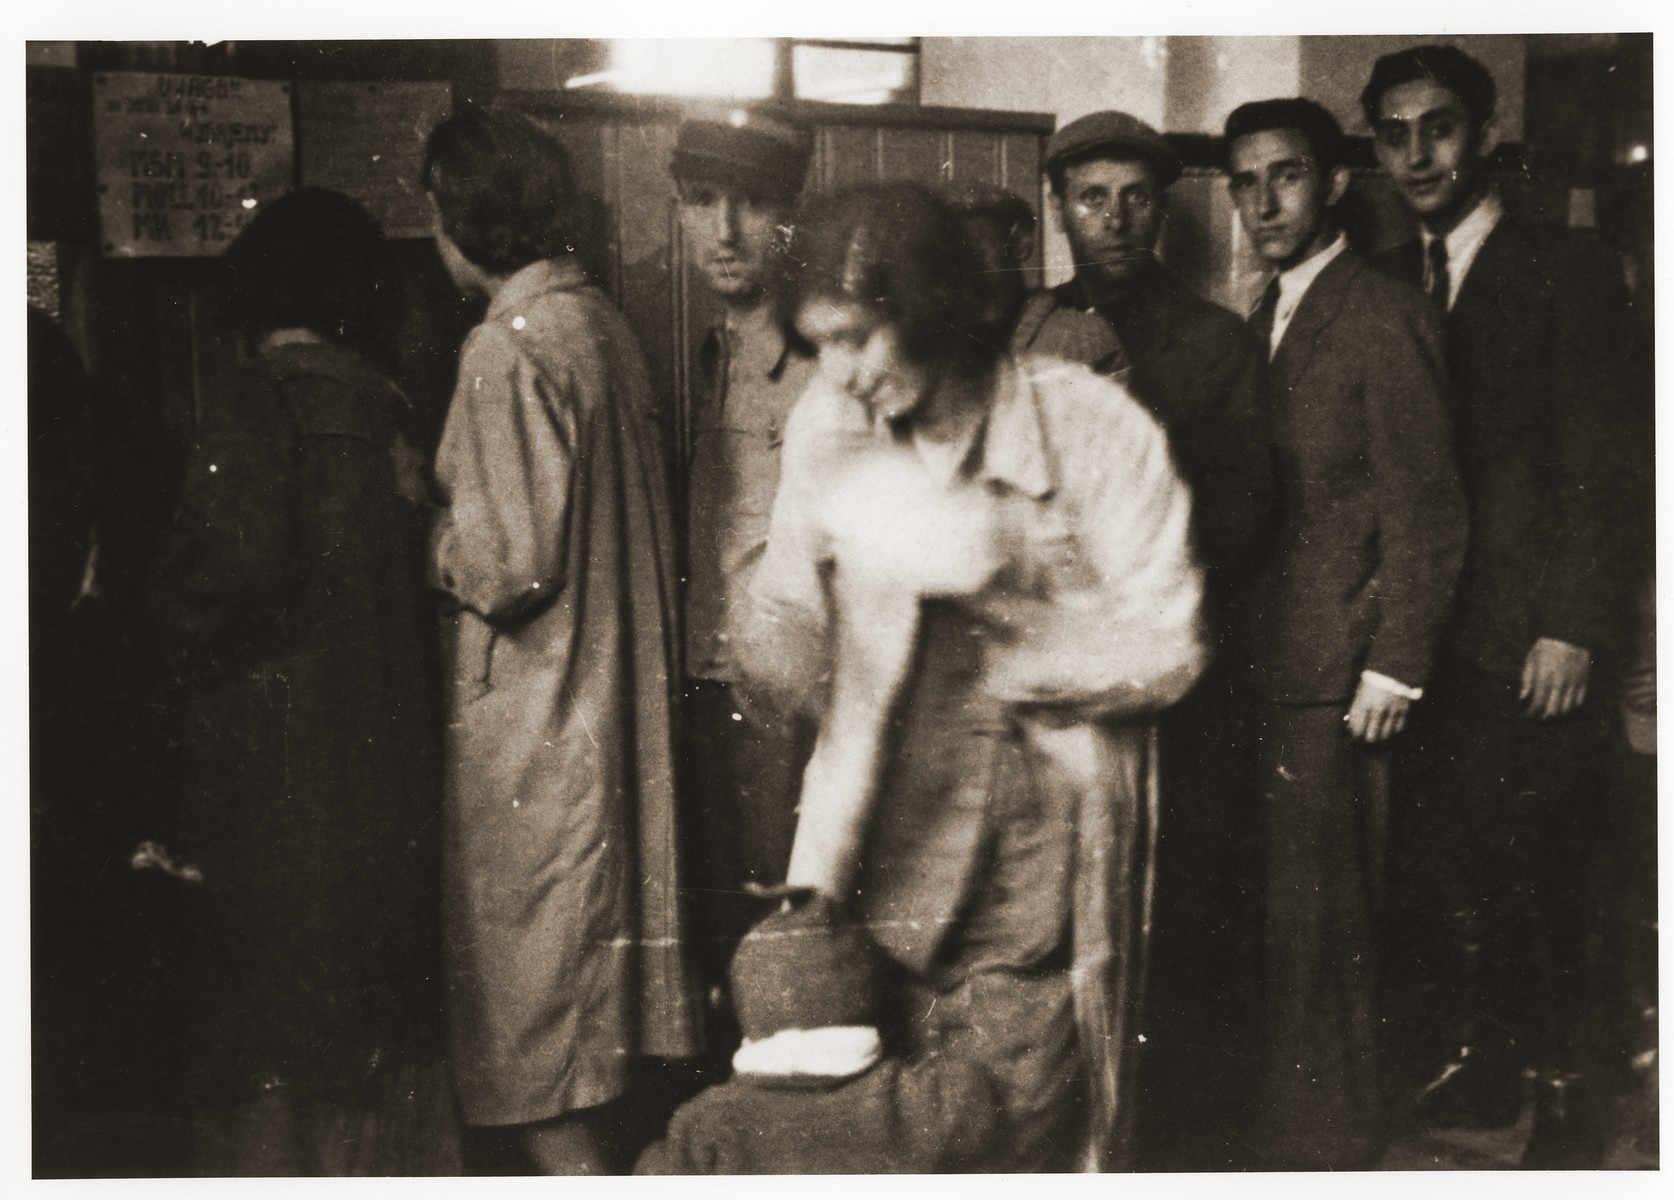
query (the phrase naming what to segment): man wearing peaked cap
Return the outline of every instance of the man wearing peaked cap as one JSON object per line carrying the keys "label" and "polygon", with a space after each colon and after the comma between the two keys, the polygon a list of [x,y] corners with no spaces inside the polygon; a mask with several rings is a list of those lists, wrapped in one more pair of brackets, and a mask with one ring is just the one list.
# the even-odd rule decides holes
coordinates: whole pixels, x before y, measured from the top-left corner
{"label": "man wearing peaked cap", "polygon": [[[1132,366],[1125,386],[1165,427],[1181,474],[1193,492],[1193,538],[1206,575],[1206,631],[1224,660],[1231,614],[1261,557],[1272,510],[1273,482],[1260,377],[1264,360],[1239,317],[1196,294],[1157,258],[1172,185],[1182,176],[1182,159],[1158,131],[1129,113],[1102,110],[1071,121],[1050,138],[1044,158],[1055,214],[1071,248],[1075,277],[1046,293],[1058,308],[1097,314],[1113,328]],[[1166,829],[1160,845],[1152,980],[1157,1033],[1142,1072],[1154,1072],[1157,1118],[1237,1089],[1238,1081],[1213,1074],[1238,1058],[1208,1050],[1200,1063],[1191,1047],[1236,1046],[1246,1038],[1231,996],[1247,989],[1256,967],[1241,958],[1255,931],[1241,931],[1240,881],[1256,870],[1258,833],[1250,797],[1239,794],[1236,781],[1248,778],[1246,720],[1225,665],[1212,665],[1189,695],[1159,718]],[[1197,980],[1219,978],[1224,995],[1207,996]],[[1179,929],[1214,929],[1209,936],[1177,937]]]}
{"label": "man wearing peaked cap", "polygon": [[[683,782],[693,838],[691,911],[705,984],[724,987],[729,956],[749,917],[736,900],[744,882],[775,883],[782,879],[794,830],[798,782],[806,748],[792,719],[741,702],[732,645],[734,618],[763,547],[779,474],[779,439],[787,414],[811,377],[814,356],[782,322],[774,296],[792,211],[814,151],[811,131],[776,113],[741,110],[680,124],[669,166],[678,194],[679,222],[687,266],[719,309],[701,344],[679,426],[677,493],[682,496],[685,532],[685,688],[688,748]],[[718,1069],[736,1042],[723,1028],[710,1039]]]}
{"label": "man wearing peaked cap", "polygon": [[670,170],[677,181],[731,185],[788,203],[794,202],[803,185],[813,152],[812,132],[805,127],[775,116],[738,110],[723,119],[693,119],[680,124]]}

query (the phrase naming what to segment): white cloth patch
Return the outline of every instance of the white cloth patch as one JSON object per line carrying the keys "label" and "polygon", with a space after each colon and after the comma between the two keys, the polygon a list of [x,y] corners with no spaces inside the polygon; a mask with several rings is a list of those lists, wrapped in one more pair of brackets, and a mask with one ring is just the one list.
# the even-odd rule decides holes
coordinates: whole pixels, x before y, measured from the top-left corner
{"label": "white cloth patch", "polygon": [[882,1055],[881,1039],[875,1027],[829,1026],[815,1029],[787,1029],[760,1040],[745,1039],[733,1058],[733,1068],[739,1074],[844,1078],[860,1074],[876,1063]]}

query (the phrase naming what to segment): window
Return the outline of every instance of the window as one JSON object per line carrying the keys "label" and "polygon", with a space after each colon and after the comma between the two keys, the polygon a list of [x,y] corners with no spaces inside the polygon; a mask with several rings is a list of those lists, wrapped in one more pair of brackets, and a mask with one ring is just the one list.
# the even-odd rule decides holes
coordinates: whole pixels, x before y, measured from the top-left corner
{"label": "window", "polygon": [[918,39],[872,39],[842,42],[792,39],[789,44],[793,93],[797,98],[856,104],[918,103]]}
{"label": "window", "polygon": [[919,38],[838,40],[804,39],[618,39],[609,43],[608,69],[569,78],[567,88],[602,87],[626,93],[758,99],[776,96],[855,104],[918,103]]}

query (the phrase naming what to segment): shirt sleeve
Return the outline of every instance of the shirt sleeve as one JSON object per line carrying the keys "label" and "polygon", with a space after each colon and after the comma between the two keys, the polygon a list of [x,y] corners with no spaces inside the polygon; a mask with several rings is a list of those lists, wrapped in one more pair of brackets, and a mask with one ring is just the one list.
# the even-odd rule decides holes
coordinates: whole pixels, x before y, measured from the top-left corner
{"label": "shirt sleeve", "polygon": [[574,471],[578,431],[570,381],[551,378],[519,350],[508,331],[484,325],[473,332],[462,350],[459,377],[437,459],[436,476],[446,499],[432,532],[432,584],[489,621],[515,621],[555,597],[563,585],[570,489]]}
{"label": "shirt sleeve", "polygon": [[1085,573],[1086,585],[1047,595],[1035,615],[1009,637],[992,642],[986,663],[991,693],[1010,703],[1068,708],[1075,717],[1127,715],[1166,707],[1182,697],[1207,660],[1200,632],[1201,576],[1189,546],[1190,499],[1173,467],[1164,433],[1126,394],[1101,399],[1106,420],[1078,423],[1074,438],[1060,437],[1061,499],[1078,547],[1092,570]]}
{"label": "shirt sleeve", "polygon": [[830,683],[832,610],[827,581],[832,552],[817,513],[823,491],[829,449],[820,412],[827,398],[815,388],[795,404],[786,424],[781,454],[780,480],[770,520],[766,544],[751,580],[736,640],[737,661],[747,694],[753,691],[777,706],[818,713]]}
{"label": "shirt sleeve", "polygon": [[281,616],[298,576],[298,446],[295,428],[283,408],[277,382],[260,371],[243,374],[237,387],[213,398],[205,412],[190,460],[175,519],[151,575],[150,606],[152,618],[164,640],[187,651],[216,652],[234,649],[240,637]]}

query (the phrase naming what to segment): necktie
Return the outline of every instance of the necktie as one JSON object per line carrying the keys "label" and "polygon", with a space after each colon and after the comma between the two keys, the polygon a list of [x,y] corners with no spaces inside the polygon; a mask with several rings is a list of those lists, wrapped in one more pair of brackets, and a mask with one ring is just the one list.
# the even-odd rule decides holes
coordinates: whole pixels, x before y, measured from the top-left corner
{"label": "necktie", "polygon": [[1438,236],[1430,242],[1427,253],[1425,292],[1442,311],[1446,312],[1449,306],[1450,292],[1449,266],[1447,247],[1444,239]]}
{"label": "necktie", "polygon": [[1280,290],[1278,278],[1274,277],[1269,283],[1250,318],[1250,327],[1270,357],[1272,352],[1272,336]]}

